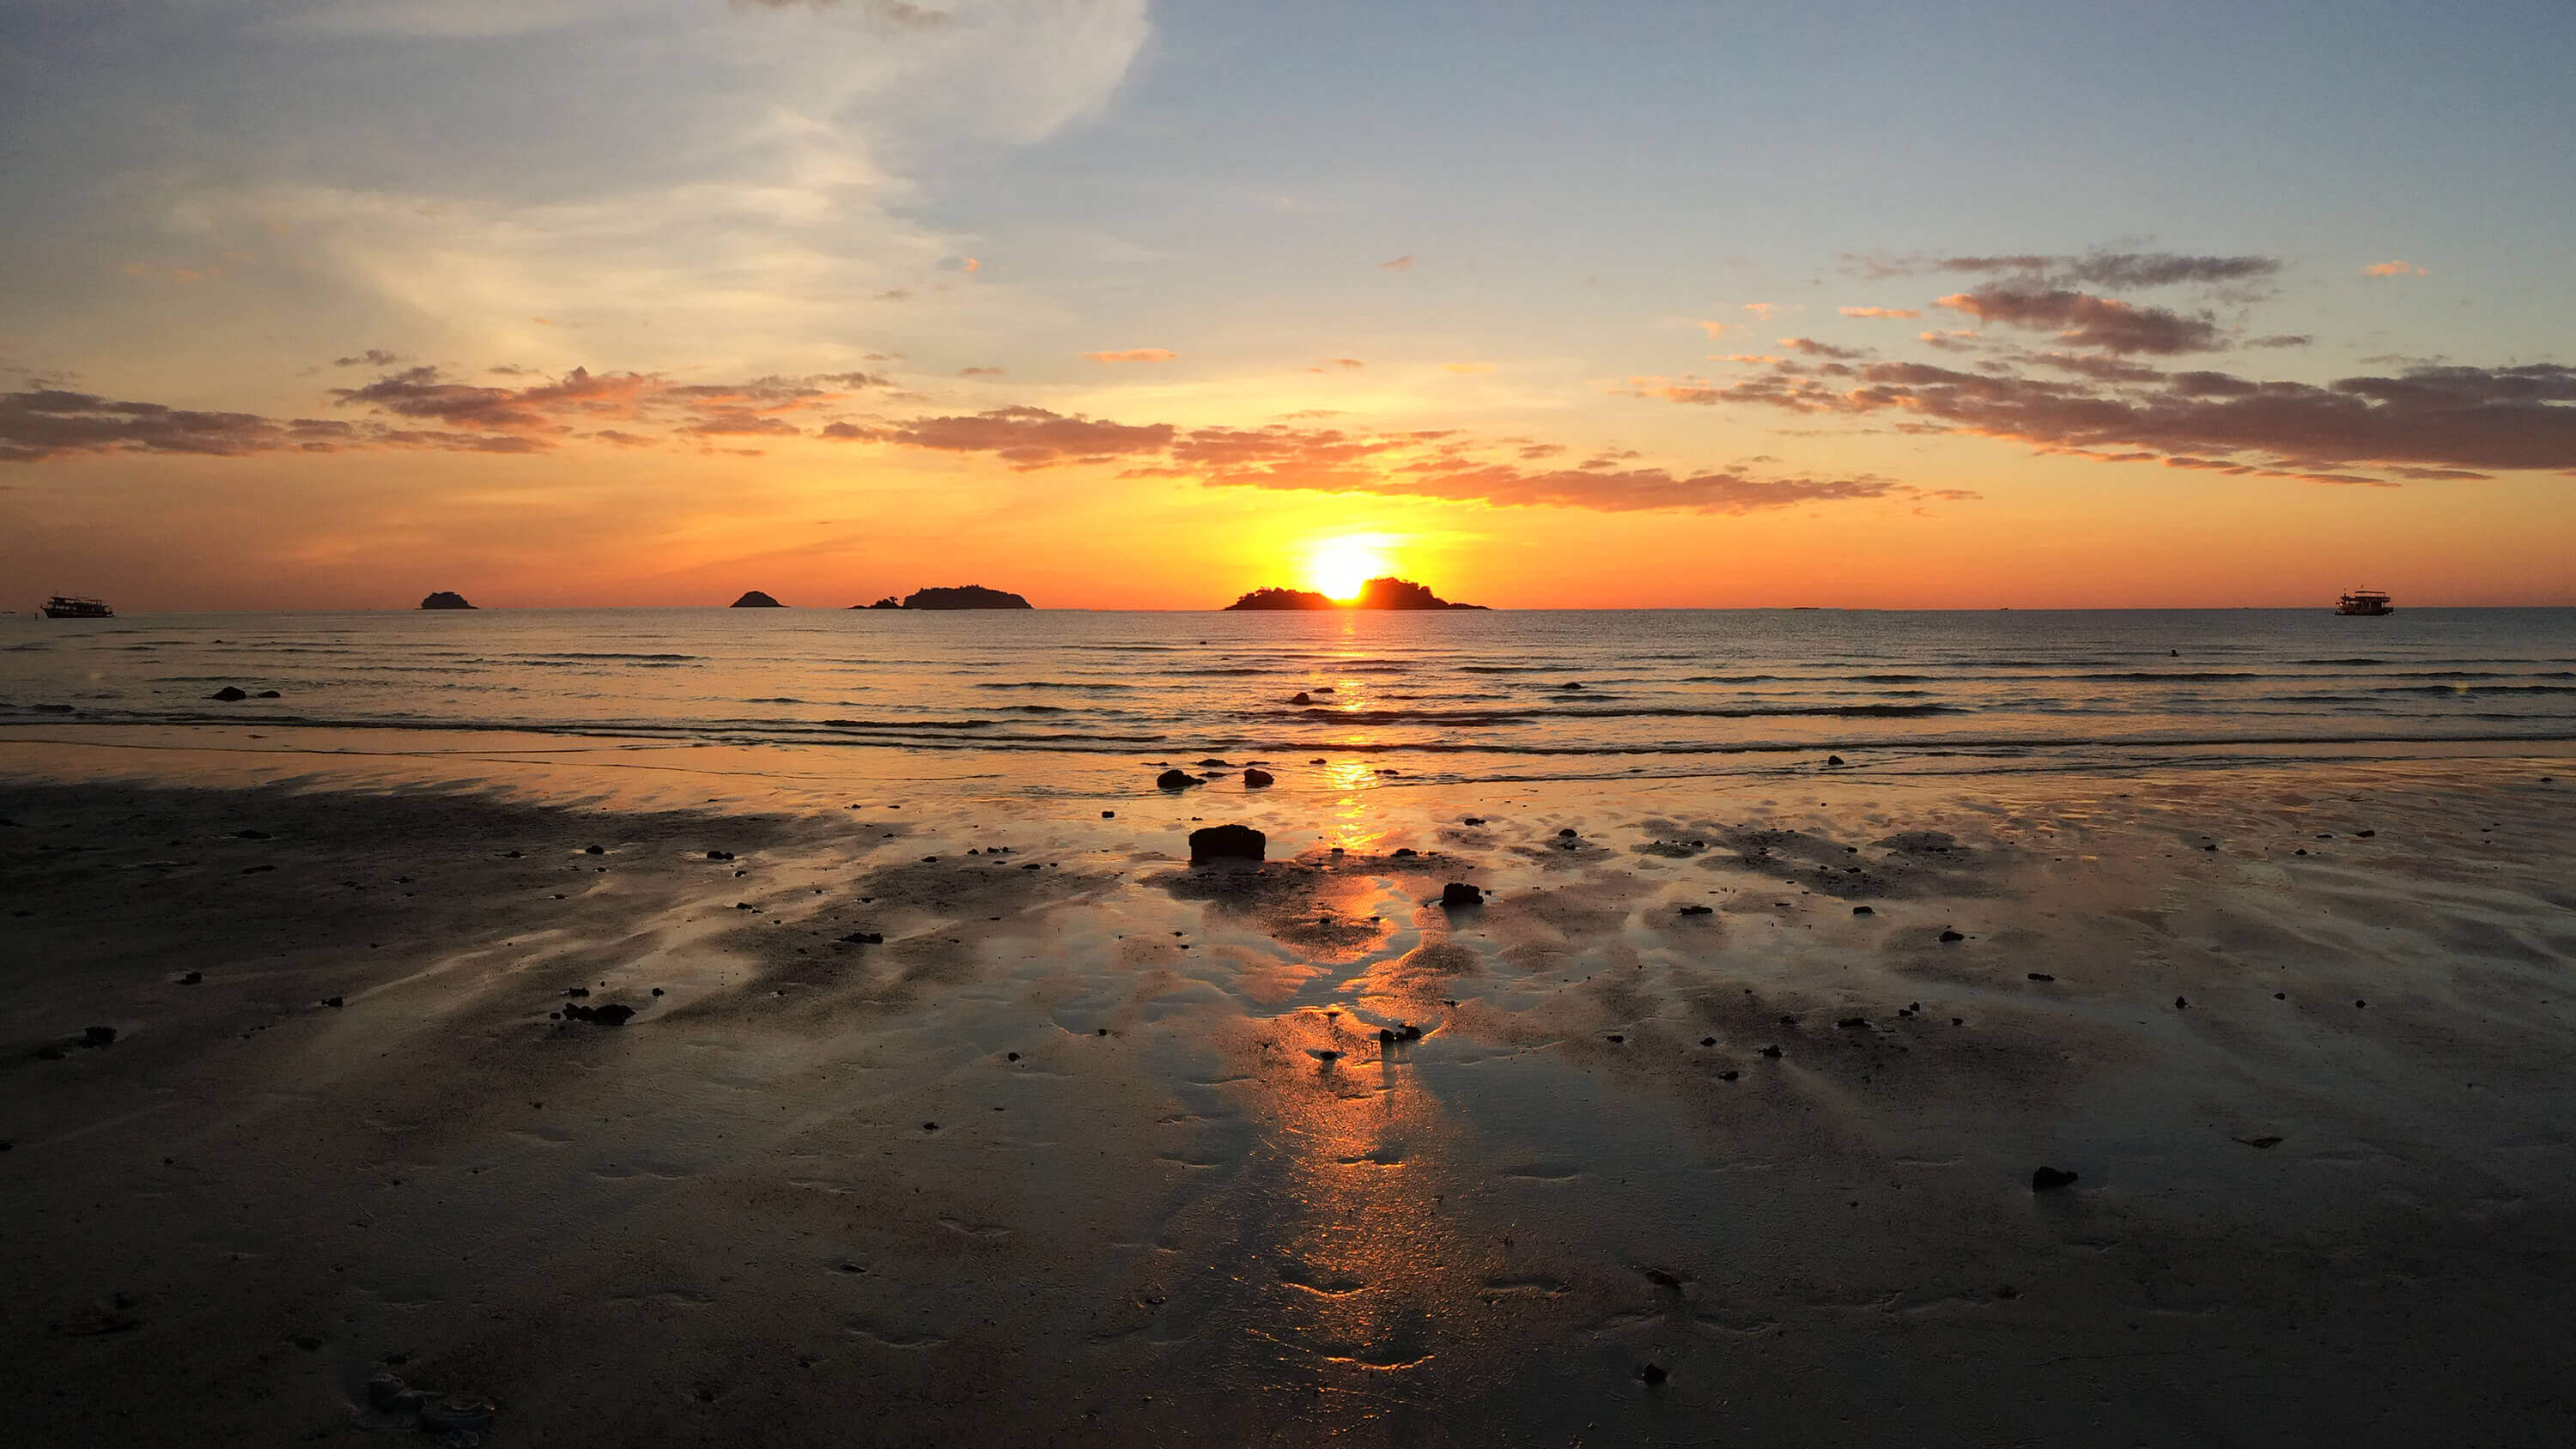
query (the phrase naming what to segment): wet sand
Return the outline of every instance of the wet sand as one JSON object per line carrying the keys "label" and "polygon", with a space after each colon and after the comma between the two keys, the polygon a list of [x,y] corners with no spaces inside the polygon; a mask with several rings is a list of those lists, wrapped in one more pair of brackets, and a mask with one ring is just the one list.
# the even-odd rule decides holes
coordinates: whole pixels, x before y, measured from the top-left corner
{"label": "wet sand", "polygon": [[[366,1407],[371,1375],[490,1396],[492,1445],[1286,1443],[2533,1444],[2576,1439],[2565,1361],[2576,1209],[2576,755],[2504,754],[1944,777],[1802,763],[1759,779],[1444,785],[1280,762],[1272,791],[1237,784],[1055,801],[677,763],[638,786],[530,761],[238,759],[0,743],[0,1248],[10,1437],[41,1444],[408,1443],[409,1417]],[[1269,832],[1266,863],[1190,867],[1185,831],[1228,820]],[[632,1007],[623,1026],[559,1019],[566,1005]],[[1483,886],[1483,907],[1437,906],[1447,881]]]}

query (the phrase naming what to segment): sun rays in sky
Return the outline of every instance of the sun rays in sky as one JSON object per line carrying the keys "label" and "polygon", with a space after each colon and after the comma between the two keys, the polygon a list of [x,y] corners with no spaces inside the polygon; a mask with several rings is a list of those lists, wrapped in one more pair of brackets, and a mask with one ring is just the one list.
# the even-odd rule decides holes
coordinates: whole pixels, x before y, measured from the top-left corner
{"label": "sun rays in sky", "polygon": [[1356,599],[1369,579],[1397,572],[1392,562],[1396,540],[1383,534],[1347,534],[1317,539],[1306,547],[1301,586],[1344,603]]}

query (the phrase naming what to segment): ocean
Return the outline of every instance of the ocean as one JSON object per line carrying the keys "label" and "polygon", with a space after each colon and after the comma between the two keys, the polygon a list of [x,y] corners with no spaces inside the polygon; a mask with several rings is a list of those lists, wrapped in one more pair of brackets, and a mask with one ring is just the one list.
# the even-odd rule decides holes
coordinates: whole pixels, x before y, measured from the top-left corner
{"label": "ocean", "polygon": [[[2324,610],[2074,611],[1518,611],[1419,613],[896,612],[702,609],[137,615],[101,622],[0,619],[0,726],[127,725],[491,733],[973,755],[1024,779],[1128,778],[1138,765],[1334,761],[1355,778],[1510,779],[1723,772],[1828,752],[1884,765],[2085,764],[2333,745],[2576,738],[2576,609],[2406,609],[2384,618],[2345,618]],[[279,697],[211,701],[224,685]]]}

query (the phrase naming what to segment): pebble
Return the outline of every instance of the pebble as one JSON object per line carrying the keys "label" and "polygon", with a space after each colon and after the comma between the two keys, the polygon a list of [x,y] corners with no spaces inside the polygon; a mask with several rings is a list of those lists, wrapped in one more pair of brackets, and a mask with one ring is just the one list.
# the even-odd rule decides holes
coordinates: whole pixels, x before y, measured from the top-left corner
{"label": "pebble", "polygon": [[2034,1192],[2048,1191],[2063,1188],[2078,1181],[2078,1173],[2043,1165],[2034,1171],[2031,1178],[2031,1187]]}

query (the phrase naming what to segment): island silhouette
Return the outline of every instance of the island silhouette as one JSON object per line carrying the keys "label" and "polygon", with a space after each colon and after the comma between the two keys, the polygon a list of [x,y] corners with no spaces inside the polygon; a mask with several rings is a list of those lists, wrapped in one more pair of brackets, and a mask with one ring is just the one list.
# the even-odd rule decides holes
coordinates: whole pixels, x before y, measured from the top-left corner
{"label": "island silhouette", "polygon": [[470,610],[476,608],[456,591],[434,591],[424,598],[418,607],[423,610]]}
{"label": "island silhouette", "polygon": [[855,605],[851,608],[934,610],[998,609],[1030,609],[1034,607],[1025,597],[1015,593],[987,588],[978,584],[948,587],[928,587],[917,590],[899,601],[890,595],[866,605]]}
{"label": "island silhouette", "polygon": [[1354,599],[1344,602],[1320,593],[1277,587],[1260,588],[1245,594],[1226,607],[1226,611],[1272,611],[1358,609],[1393,610],[1481,610],[1488,606],[1442,600],[1424,585],[1389,576],[1369,579]]}
{"label": "island silhouette", "polygon": [[730,606],[734,608],[774,608],[785,607],[777,599],[763,591],[752,590],[745,593]]}

